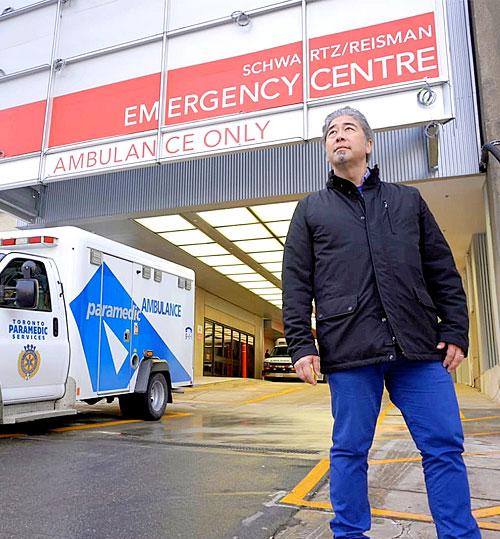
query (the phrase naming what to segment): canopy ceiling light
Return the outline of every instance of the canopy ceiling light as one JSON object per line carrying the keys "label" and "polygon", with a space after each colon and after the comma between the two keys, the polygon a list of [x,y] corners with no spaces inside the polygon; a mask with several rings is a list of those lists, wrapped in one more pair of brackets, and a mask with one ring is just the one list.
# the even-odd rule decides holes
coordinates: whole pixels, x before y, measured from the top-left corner
{"label": "canopy ceiling light", "polygon": [[[140,224],[228,278],[265,300],[278,307],[282,308],[282,290],[276,283],[281,281],[284,244],[297,201],[265,204],[251,206],[202,211],[190,214],[149,217],[135,220]],[[271,274],[277,281],[272,282]],[[249,265],[250,258],[255,263]]]}
{"label": "canopy ceiling light", "polygon": [[146,218],[136,219],[137,222],[154,232],[163,232],[193,229],[196,227],[179,215],[169,215],[167,216],[150,217]]}
{"label": "canopy ceiling light", "polygon": [[174,231],[171,232],[161,233],[159,235],[167,240],[177,246],[210,243],[214,243],[209,236],[197,229],[192,230]]}

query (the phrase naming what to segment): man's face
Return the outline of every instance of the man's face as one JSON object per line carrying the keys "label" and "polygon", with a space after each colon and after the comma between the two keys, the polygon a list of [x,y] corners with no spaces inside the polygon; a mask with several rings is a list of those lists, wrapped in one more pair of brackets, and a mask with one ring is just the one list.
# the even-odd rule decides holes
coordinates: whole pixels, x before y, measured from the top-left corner
{"label": "man's face", "polygon": [[366,139],[363,129],[356,119],[350,116],[344,115],[333,119],[328,128],[326,138],[326,151],[328,159],[333,169],[347,165],[351,165],[366,164],[366,155],[370,153],[372,148],[372,141]]}

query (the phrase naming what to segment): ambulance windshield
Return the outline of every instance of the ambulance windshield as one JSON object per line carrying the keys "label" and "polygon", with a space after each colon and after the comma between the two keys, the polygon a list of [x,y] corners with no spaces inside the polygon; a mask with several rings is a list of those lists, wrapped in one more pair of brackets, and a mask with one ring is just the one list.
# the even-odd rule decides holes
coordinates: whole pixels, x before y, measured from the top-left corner
{"label": "ambulance windshield", "polygon": [[288,349],[287,345],[281,346],[275,346],[271,352],[270,357],[285,357],[289,356]]}

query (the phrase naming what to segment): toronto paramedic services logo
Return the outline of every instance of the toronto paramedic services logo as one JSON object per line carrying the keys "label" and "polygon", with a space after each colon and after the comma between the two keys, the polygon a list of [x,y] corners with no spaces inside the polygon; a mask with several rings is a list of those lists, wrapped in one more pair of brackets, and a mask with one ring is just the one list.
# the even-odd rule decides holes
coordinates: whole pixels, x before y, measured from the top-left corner
{"label": "toronto paramedic services logo", "polygon": [[27,381],[36,375],[40,367],[41,358],[39,353],[36,349],[36,345],[26,345],[19,355],[18,362],[18,371],[22,378]]}

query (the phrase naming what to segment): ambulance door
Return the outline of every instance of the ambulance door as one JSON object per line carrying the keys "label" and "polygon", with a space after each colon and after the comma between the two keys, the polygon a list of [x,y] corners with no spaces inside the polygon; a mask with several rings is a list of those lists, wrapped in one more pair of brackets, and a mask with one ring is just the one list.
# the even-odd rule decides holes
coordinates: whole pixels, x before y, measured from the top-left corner
{"label": "ambulance door", "polygon": [[[0,264],[0,283],[4,288],[3,298],[0,302],[0,383],[4,403],[12,403],[56,399],[64,396],[69,364],[69,345],[64,300],[56,266],[52,260],[34,255],[12,253],[4,258]],[[22,265],[29,260],[36,264],[31,276],[38,281],[38,294],[36,306],[31,309],[22,308],[17,305],[15,298],[15,288],[17,280],[23,278]]]}
{"label": "ambulance door", "polygon": [[132,373],[130,354],[132,325],[136,310],[133,305],[132,297],[133,267],[132,262],[103,253],[102,276],[102,285],[100,313],[99,349],[98,372],[98,393],[106,393],[121,392],[128,390]]}
{"label": "ambulance door", "polygon": [[136,304],[140,309],[138,324],[134,323],[132,335],[133,351],[141,358],[145,350],[152,350],[155,356],[168,362],[171,379],[173,386],[192,384],[193,318],[193,291],[192,283],[187,284],[185,279],[151,267],[135,264],[133,292]]}

